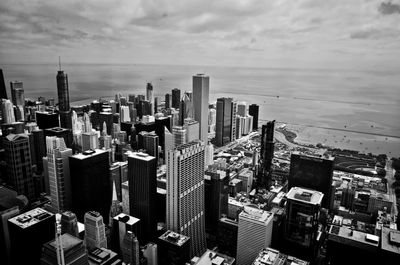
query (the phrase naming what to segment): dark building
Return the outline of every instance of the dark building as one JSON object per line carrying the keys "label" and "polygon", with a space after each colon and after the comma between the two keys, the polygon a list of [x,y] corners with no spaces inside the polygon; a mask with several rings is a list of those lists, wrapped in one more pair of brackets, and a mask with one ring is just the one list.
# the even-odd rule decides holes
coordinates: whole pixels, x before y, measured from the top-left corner
{"label": "dark building", "polygon": [[255,104],[251,104],[249,107],[249,115],[253,116],[253,130],[257,130],[258,128],[259,109],[259,106]]}
{"label": "dark building", "polygon": [[79,237],[79,232],[77,223],[78,223],[76,215],[72,212],[70,211],[66,211],[62,213],[61,218],[61,230],[62,234],[67,233],[75,237]]}
{"label": "dark building", "polygon": [[57,74],[56,81],[57,79],[57,89],[59,106],[59,110],[62,111],[70,111],[69,93],[68,86],[68,76],[61,70],[61,66],[60,64],[60,69]]}
{"label": "dark building", "polygon": [[123,260],[119,259],[119,258],[118,254],[108,249],[104,248],[94,248],[94,249],[88,252],[89,265],[93,265],[121,265]]}
{"label": "dark building", "polygon": [[238,222],[235,221],[231,219],[226,218],[222,218],[219,220],[218,227],[218,236],[217,236],[219,251],[230,256],[235,257],[237,252],[237,244],[238,226]]}
{"label": "dark building", "polygon": [[24,133],[24,122],[14,122],[12,123],[7,123],[1,124],[1,127],[2,135],[5,136],[12,133],[13,134],[20,134]]}
{"label": "dark building", "polygon": [[23,82],[19,81],[13,81],[11,82],[10,83],[11,97],[13,105],[17,106],[24,105],[24,95]]}
{"label": "dark building", "polygon": [[29,264],[38,265],[40,264],[42,245],[50,240],[54,239],[55,231],[55,215],[41,208],[37,208],[14,217],[8,220],[11,248],[11,256],[12,264]]}
{"label": "dark building", "polygon": [[60,119],[60,123],[62,128],[65,128],[72,129],[72,111],[59,111]]}
{"label": "dark building", "polygon": [[129,191],[129,197],[130,215],[139,218],[141,221],[140,229],[138,235],[139,240],[143,245],[154,239],[157,231],[157,204],[156,206],[157,186],[156,174],[157,168],[157,161],[155,157],[142,153],[133,153],[128,158]]}
{"label": "dark building", "polygon": [[172,108],[178,109],[179,107],[181,96],[181,92],[178,88],[174,88],[173,90],[172,88],[172,98],[171,102],[172,104]]}
{"label": "dark building", "polygon": [[34,185],[32,175],[32,167],[30,151],[30,145],[28,136],[25,134],[10,134],[3,138],[3,144],[5,151],[5,159],[7,166],[8,183],[14,187],[18,194],[22,194],[26,196],[30,200],[34,199],[35,195]]}
{"label": "dark building", "polygon": [[205,201],[205,219],[206,231],[212,235],[216,235],[217,230],[219,221],[223,214],[227,215],[228,211],[229,183],[229,176],[227,176],[226,172],[214,169],[209,169],[205,171],[204,180],[205,178],[205,198],[207,198]]}
{"label": "dark building", "polygon": [[[155,132],[159,138],[159,144],[161,147],[164,154],[165,151],[165,129],[166,127],[169,131],[171,126],[170,117],[159,117],[155,119]],[[165,156],[164,157],[165,159]]]}
{"label": "dark building", "polygon": [[159,237],[157,242],[158,250],[158,259],[159,265],[184,265],[190,261],[190,238],[186,236],[176,233],[169,230]]}
{"label": "dark building", "polygon": [[111,245],[111,249],[117,253],[121,253],[121,249],[123,248],[123,241],[125,236],[128,231],[131,232],[136,235],[138,234],[140,223],[140,219],[122,213],[121,213],[113,218],[112,228]]}
{"label": "dark building", "polygon": [[45,129],[44,134],[46,136],[55,136],[59,138],[63,138],[65,143],[68,148],[72,148],[73,146],[73,138],[72,131],[69,129],[58,127],[53,127],[55,128],[51,128]]}
{"label": "dark building", "polygon": [[46,129],[60,126],[59,119],[59,115],[58,113],[40,112],[36,112],[36,122],[39,128],[43,130]]}
{"label": "dark building", "polygon": [[165,93],[165,109],[171,108],[172,106],[172,98],[171,94],[167,93],[166,95]]}
{"label": "dark building", "polygon": [[[112,198],[112,187],[109,174],[109,152],[106,150],[101,150],[97,149],[94,151],[89,151],[71,156],[69,159],[71,184],[72,204],[72,211],[76,214],[79,221],[83,222],[85,213],[89,211],[96,211],[105,217],[109,215]],[[104,218],[104,222],[108,224],[108,218]]]}
{"label": "dark building", "polygon": [[259,182],[264,186],[268,185],[269,179],[268,179],[271,172],[272,161],[274,156],[274,132],[275,120],[268,122],[262,126],[261,146],[260,155],[260,163]]}
{"label": "dark building", "polygon": [[152,114],[152,110],[151,103],[149,101],[145,100],[140,100],[138,104],[136,106],[137,111],[137,115],[141,120],[144,115],[150,115]]}
{"label": "dark building", "polygon": [[154,156],[158,162],[159,156],[159,148],[158,150],[159,144],[159,138],[154,132],[150,132],[143,135],[143,147],[150,156]]}
{"label": "dark building", "polygon": [[45,140],[44,131],[41,129],[37,129],[32,131],[34,146],[35,144],[35,154],[37,170],[38,172],[42,172],[43,170],[43,157],[47,156],[46,155],[46,144]]}
{"label": "dark building", "polygon": [[231,141],[231,130],[232,102],[232,98],[219,98],[217,99],[216,122],[216,137],[215,135],[216,140],[215,142],[217,146],[223,146],[227,144]]}
{"label": "dark building", "polygon": [[299,154],[295,152],[291,154],[290,172],[288,180],[288,188],[297,187],[302,187],[311,189],[316,190],[321,192],[325,195],[322,203],[322,207],[329,208],[330,190],[333,176],[334,158],[332,157],[325,158],[308,156]]}
{"label": "dark building", "polygon": [[2,69],[0,69],[0,98],[7,99],[8,99],[7,94],[6,87],[5,83]]}

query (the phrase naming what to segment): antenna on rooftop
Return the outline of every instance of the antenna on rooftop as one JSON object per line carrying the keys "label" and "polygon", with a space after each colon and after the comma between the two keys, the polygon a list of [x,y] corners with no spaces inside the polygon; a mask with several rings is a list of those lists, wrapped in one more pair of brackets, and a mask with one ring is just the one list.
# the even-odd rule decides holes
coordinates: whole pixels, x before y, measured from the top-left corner
{"label": "antenna on rooftop", "polygon": [[61,60],[59,55],[59,69],[61,72]]}

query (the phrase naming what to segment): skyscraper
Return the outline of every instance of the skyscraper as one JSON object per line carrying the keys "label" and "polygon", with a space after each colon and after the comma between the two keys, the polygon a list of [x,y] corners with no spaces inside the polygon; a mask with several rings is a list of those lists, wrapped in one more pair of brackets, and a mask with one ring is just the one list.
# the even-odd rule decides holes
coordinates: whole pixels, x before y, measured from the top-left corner
{"label": "skyscraper", "polygon": [[2,99],[1,102],[1,107],[2,119],[3,123],[9,124],[15,122],[15,118],[13,105],[11,101],[7,99]]}
{"label": "skyscraper", "polygon": [[184,125],[187,131],[187,137],[186,142],[190,142],[195,140],[199,140],[199,123],[191,118],[186,118],[184,121]]}
{"label": "skyscraper", "polygon": [[123,246],[123,241],[126,234],[129,231],[136,235],[138,231],[139,227],[140,219],[130,216],[124,213],[120,213],[120,214],[114,217],[113,220],[112,228],[111,245],[111,249],[116,252],[120,253]]}
{"label": "skyscraper", "polygon": [[5,83],[2,69],[0,69],[0,99],[5,99],[9,98],[7,96],[6,86]]}
{"label": "skyscraper", "polygon": [[185,127],[181,126],[175,126],[172,128],[173,140],[174,147],[178,147],[178,146],[186,143],[187,137],[187,131]]}
{"label": "skyscraper", "polygon": [[73,212],[69,211],[66,211],[62,213],[61,218],[61,229],[63,234],[66,233],[67,233],[75,237],[79,237],[78,222],[76,216]]}
{"label": "skyscraper", "polygon": [[105,232],[105,226],[103,222],[103,217],[98,212],[94,211],[90,211],[86,213],[85,213],[84,217],[85,231],[85,235],[86,247],[89,251],[95,248],[103,248],[101,247],[107,248],[107,244]]}
{"label": "skyscraper", "polygon": [[231,123],[230,130],[230,140],[231,142],[236,140],[236,126],[237,108],[237,102],[232,102],[231,107],[231,112],[230,125]]}
{"label": "skyscraper", "polygon": [[159,237],[157,242],[159,255],[160,259],[159,260],[159,265],[185,265],[190,259],[190,238],[184,235],[179,234],[169,230]]}
{"label": "skyscraper", "polygon": [[180,90],[178,88],[174,88],[173,90],[172,88],[172,98],[171,102],[172,104],[172,108],[178,109],[179,108],[180,98],[181,100]]}
{"label": "skyscraper", "polygon": [[[112,195],[112,188],[109,173],[109,151],[97,149],[93,151],[89,151],[71,156],[69,159],[71,183],[72,203],[71,209],[77,216],[79,221],[83,222],[83,217],[86,212],[91,210],[98,211],[103,216],[108,216],[110,210]],[[106,218],[104,222],[108,223],[108,218]]]}
{"label": "skyscraper", "polygon": [[166,95],[165,93],[165,109],[168,109],[172,107],[172,98],[171,94],[167,93]]}
{"label": "skyscraper", "polygon": [[194,115],[194,119],[199,122],[200,126],[200,140],[206,143],[208,142],[208,116],[209,94],[209,77],[202,74],[198,74],[195,76],[193,76],[193,97]]}
{"label": "skyscraper", "polygon": [[260,180],[263,186],[268,185],[269,178],[268,180],[268,178],[271,170],[273,155],[274,157],[274,130],[275,120],[268,122],[262,126],[261,148],[260,155],[260,169],[259,182]]}
{"label": "skyscraper", "polygon": [[12,81],[11,83],[10,81],[11,99],[13,104],[17,106],[20,105],[24,105],[24,95],[23,82],[19,81]]}
{"label": "skyscraper", "polygon": [[26,134],[10,134],[3,138],[3,144],[5,151],[5,160],[7,165],[7,169],[8,181],[14,188],[18,194],[24,194],[29,200],[34,199],[34,187],[32,175],[32,169],[30,149],[29,139]]}
{"label": "skyscraper", "polygon": [[236,256],[237,264],[247,265],[251,265],[254,260],[258,255],[261,249],[269,247],[271,243],[272,238],[273,218],[273,214],[270,212],[254,208],[249,207],[245,207],[243,211],[239,214],[238,233],[237,255]]}
{"label": "skyscraper", "polygon": [[157,162],[159,158],[159,137],[154,132],[150,132],[143,135],[143,146],[147,153],[152,156],[156,158]]}
{"label": "skyscraper", "polygon": [[204,200],[204,172],[205,146],[203,142],[199,141],[179,146],[167,153],[167,228],[176,232],[191,237],[191,255],[201,256],[206,251],[205,231]]}
{"label": "skyscraper", "polygon": [[122,258],[125,263],[125,264],[138,265],[140,264],[140,255],[139,257],[140,249],[139,242],[135,234],[131,231],[127,231],[124,237],[123,242],[121,249],[122,254]]}
{"label": "skyscraper", "polygon": [[216,125],[216,141],[215,141],[217,146],[223,146],[230,142],[231,140],[231,133],[232,125],[231,127],[232,117],[232,107],[233,105],[232,98],[218,98],[217,101],[217,109],[216,116],[217,114]]}
{"label": "skyscraper", "polygon": [[52,137],[46,137],[47,157],[47,172],[49,180],[50,193],[51,199],[51,206],[54,211],[59,213],[70,208],[71,204],[71,184],[70,177],[69,160],[69,156],[72,156],[72,149],[66,147],[63,138],[58,138],[54,136]]}
{"label": "skyscraper", "polygon": [[259,106],[255,104],[251,104],[249,107],[249,115],[253,116],[253,130],[257,130],[258,128],[258,124],[259,110]]}
{"label": "skyscraper", "polygon": [[141,224],[138,237],[141,244],[145,244],[155,238],[157,227],[157,207],[156,203],[157,183],[157,161],[155,157],[142,153],[132,153],[128,158],[129,191],[130,195],[130,199],[129,203],[130,207],[130,215],[138,218],[141,220]]}
{"label": "skyscraper", "polygon": [[150,115],[154,115],[154,100],[153,87],[151,83],[147,83],[146,90],[146,100],[150,102],[151,108]]}
{"label": "skyscraper", "polygon": [[70,111],[69,93],[68,86],[68,75],[61,70],[61,65],[60,63],[60,68],[57,74],[56,81],[57,79],[57,89],[59,106],[59,110],[62,111]]}

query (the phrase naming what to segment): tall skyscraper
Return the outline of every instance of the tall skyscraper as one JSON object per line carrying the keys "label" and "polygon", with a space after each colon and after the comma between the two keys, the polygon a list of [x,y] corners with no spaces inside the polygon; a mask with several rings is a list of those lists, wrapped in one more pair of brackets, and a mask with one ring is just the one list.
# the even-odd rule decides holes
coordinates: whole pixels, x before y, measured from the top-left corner
{"label": "tall skyscraper", "polygon": [[154,132],[150,132],[143,135],[143,146],[147,153],[151,156],[155,157],[158,162],[159,156],[159,137]]}
{"label": "tall skyscraper", "polygon": [[3,123],[8,124],[13,123],[15,122],[14,107],[11,101],[7,99],[2,99],[1,102],[1,107],[2,119]]}
{"label": "tall skyscraper", "polygon": [[199,140],[200,139],[199,134],[199,123],[191,118],[186,118],[184,121],[184,125],[187,131],[187,137],[186,142],[190,142],[195,140]]}
{"label": "tall skyscraper", "polygon": [[61,229],[63,234],[66,233],[67,233],[75,237],[79,237],[78,222],[76,216],[73,212],[69,211],[66,211],[61,214]]}
{"label": "tall skyscraper", "polygon": [[70,179],[69,156],[72,156],[72,149],[66,147],[65,143],[63,138],[58,138],[54,136],[52,137],[46,137],[47,157],[47,171],[49,182],[51,201],[51,206],[54,211],[59,213],[70,208],[71,204],[71,183]]}
{"label": "tall skyscraper", "polygon": [[200,126],[200,140],[206,143],[208,142],[208,116],[209,94],[209,77],[202,74],[198,74],[195,76],[193,76],[193,97],[194,115],[194,119],[199,122]]}
{"label": "tall skyscraper", "polygon": [[20,105],[24,105],[24,95],[23,82],[19,81],[12,81],[11,83],[10,81],[11,99],[13,104],[17,106]]}
{"label": "tall skyscraper", "polygon": [[187,137],[187,131],[185,127],[181,126],[175,126],[172,128],[173,140],[174,138],[173,144],[174,142],[174,147],[178,147],[178,146],[186,143]]}
{"label": "tall skyscraper", "polygon": [[61,64],[56,78],[57,82],[57,89],[59,106],[59,110],[62,111],[70,111],[69,93],[68,84],[68,75],[61,70]]}
{"label": "tall skyscraper", "polygon": [[154,100],[153,87],[151,83],[147,83],[146,90],[146,100],[150,102],[151,108],[150,115],[154,115]]}
{"label": "tall skyscraper", "polygon": [[90,212],[85,213],[84,217],[85,231],[85,235],[86,247],[89,251],[95,248],[103,248],[101,247],[107,248],[107,242],[105,232],[105,226],[103,222],[103,218],[100,213],[99,213],[95,211],[88,211]]}
{"label": "tall skyscraper", "polygon": [[[108,216],[110,209],[112,197],[112,188],[109,173],[109,151],[97,149],[93,151],[89,151],[71,156],[69,159],[71,183],[72,205],[71,209],[77,216],[79,221],[83,222],[83,217],[86,212],[93,210],[99,212],[103,216]],[[106,218],[104,222],[108,223],[108,218]]]}
{"label": "tall skyscraper", "polygon": [[232,102],[231,107],[231,116],[230,121],[231,125],[230,130],[230,140],[231,142],[236,140],[236,126],[237,108],[237,102]]}
{"label": "tall skyscraper", "polygon": [[131,231],[127,231],[124,237],[123,242],[121,249],[122,254],[122,258],[125,263],[125,264],[138,265],[140,264],[140,249],[139,242],[135,234]]}
{"label": "tall skyscraper", "polygon": [[324,194],[314,190],[297,187],[293,187],[286,195],[287,199],[286,210],[286,219],[284,233],[285,245],[285,253],[308,260],[313,259],[316,249],[315,241],[318,233],[318,224],[320,207]]}
{"label": "tall skyscraper", "polygon": [[178,88],[174,88],[173,90],[172,88],[172,95],[171,93],[172,97],[171,101],[172,105],[172,108],[178,109],[179,107],[181,97],[180,93],[181,94],[179,89]]}
{"label": "tall skyscraper", "polygon": [[2,69],[0,69],[0,99],[8,99],[7,94],[6,86],[5,84],[4,77]]}
{"label": "tall skyscraper", "polygon": [[157,187],[157,161],[155,157],[142,153],[132,153],[128,158],[129,191],[130,195],[130,215],[139,218],[141,221],[140,229],[138,235],[139,240],[143,245],[154,239],[157,231],[157,207],[156,203]]}
{"label": "tall skyscraper", "polygon": [[233,105],[232,98],[218,98],[217,101],[217,109],[216,116],[217,114],[216,127],[216,141],[215,141],[217,146],[223,146],[230,142],[231,141],[232,117],[232,107]]}
{"label": "tall skyscraper", "polygon": [[262,126],[261,148],[260,155],[260,167],[259,182],[260,180],[263,186],[268,185],[269,179],[268,180],[271,169],[274,152],[274,130],[275,120],[268,122]]}
{"label": "tall skyscraper", "polygon": [[39,265],[41,256],[42,245],[47,242],[54,239],[54,231],[55,215],[41,208],[36,208],[34,209],[14,217],[8,220],[8,225],[10,237],[11,249],[11,256],[12,264],[28,264]]}
{"label": "tall skyscraper", "polygon": [[139,229],[139,227],[140,219],[130,216],[124,213],[120,213],[120,214],[114,217],[113,220],[112,228],[111,243],[111,249],[117,253],[121,253],[121,249],[123,248],[123,241],[126,234],[129,231],[136,235]]}
{"label": "tall skyscraper", "polygon": [[176,232],[190,237],[192,241],[191,244],[191,255],[201,256],[206,251],[204,204],[204,176],[205,146],[203,142],[199,141],[179,146],[167,153],[167,228]]}
{"label": "tall skyscraper", "polygon": [[18,194],[22,194],[26,196],[30,200],[34,199],[34,185],[32,175],[32,169],[30,149],[29,139],[26,134],[10,134],[3,138],[3,144],[5,151],[5,160],[7,165],[7,169],[8,181],[14,188]]}
{"label": "tall skyscraper", "polygon": [[238,231],[238,239],[236,261],[237,259],[237,264],[247,265],[251,265],[254,260],[258,255],[261,249],[269,247],[271,243],[272,238],[273,220],[273,214],[270,212],[254,208],[249,207],[245,207],[243,211],[239,214]]}
{"label": "tall skyscraper", "polygon": [[249,115],[253,116],[253,130],[257,130],[258,128],[259,109],[259,106],[255,104],[251,104],[249,107]]}
{"label": "tall skyscraper", "polygon": [[43,158],[46,154],[46,144],[45,140],[44,131],[41,129],[35,129],[32,131],[34,142],[33,140],[35,147],[35,153],[37,169],[38,172],[42,172],[43,170]]}

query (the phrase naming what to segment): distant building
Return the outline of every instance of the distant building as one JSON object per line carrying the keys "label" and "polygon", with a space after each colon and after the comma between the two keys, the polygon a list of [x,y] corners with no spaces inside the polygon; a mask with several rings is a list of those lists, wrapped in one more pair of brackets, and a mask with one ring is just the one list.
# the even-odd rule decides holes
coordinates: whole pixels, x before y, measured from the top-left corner
{"label": "distant building", "polygon": [[153,87],[151,83],[147,83],[146,90],[146,100],[149,101],[151,108],[150,115],[154,115],[154,100]]}
{"label": "distant building", "polygon": [[269,177],[271,170],[272,162],[274,155],[274,131],[275,121],[270,121],[268,122],[262,126],[261,146],[260,157],[260,172],[259,176],[261,183],[263,186],[267,186],[269,183]]}
{"label": "distant building", "polygon": [[217,146],[223,146],[230,142],[231,140],[231,125],[232,119],[231,121],[232,111],[232,98],[218,98],[217,101],[217,107],[216,116],[217,114],[216,123],[216,135],[215,137],[216,141],[215,141]]}
{"label": "distant building", "polygon": [[177,147],[183,144],[186,144],[187,136],[187,131],[185,127],[181,126],[176,126],[172,127],[172,132],[174,140],[174,147]]}
{"label": "distant building", "polygon": [[259,106],[255,104],[251,104],[249,107],[249,116],[250,114],[253,118],[253,130],[257,130],[258,128],[259,109]]}
{"label": "distant building", "polygon": [[181,99],[180,90],[178,88],[174,88],[173,90],[172,88],[172,97],[171,101],[172,105],[171,107],[177,109],[179,109],[180,97]]}
{"label": "distant building", "polygon": [[200,126],[200,131],[199,135],[201,140],[205,143],[209,142],[208,141],[208,115],[209,93],[209,77],[203,74],[198,74],[193,77],[193,99],[194,115],[194,119],[199,122]]}
{"label": "distant building", "polygon": [[2,69],[0,69],[0,99],[8,99],[7,94],[6,86],[5,84],[4,77]]}
{"label": "distant building", "polygon": [[36,122],[39,128],[40,129],[44,130],[50,128],[58,127],[60,126],[59,115],[58,113],[42,112],[36,111],[35,116],[36,114]]}
{"label": "distant building", "polygon": [[257,256],[260,250],[260,249],[269,247],[271,244],[272,238],[273,218],[273,214],[269,212],[262,210],[249,207],[245,207],[245,209],[239,214],[238,231],[237,252],[236,259],[238,264],[247,265],[251,265],[254,260]]}
{"label": "distant building", "polygon": [[70,109],[69,95],[68,82],[68,75],[61,70],[61,66],[60,65],[60,70],[58,71],[56,79],[57,81],[57,89],[59,106],[59,110],[62,111],[69,111]]}
{"label": "distant building", "polygon": [[107,242],[105,232],[105,226],[103,222],[103,217],[98,212],[94,211],[90,211],[86,213],[85,214],[84,218],[85,230],[85,237],[86,247],[89,251],[95,248],[103,248],[101,247],[107,248]]}

